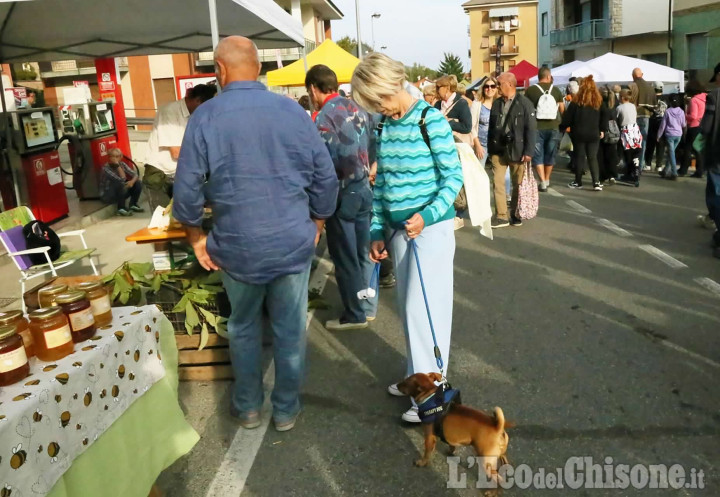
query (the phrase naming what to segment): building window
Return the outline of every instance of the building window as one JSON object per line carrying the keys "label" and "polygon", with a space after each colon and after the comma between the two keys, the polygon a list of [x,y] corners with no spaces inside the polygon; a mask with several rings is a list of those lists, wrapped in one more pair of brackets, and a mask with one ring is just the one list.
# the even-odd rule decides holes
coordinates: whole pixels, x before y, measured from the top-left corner
{"label": "building window", "polygon": [[549,24],[548,13],[546,12],[542,13],[541,20],[541,35],[543,36],[547,36],[548,34],[549,28]]}
{"label": "building window", "polygon": [[709,67],[708,58],[708,38],[705,33],[700,33],[698,34],[687,35],[687,49],[688,53],[687,64],[687,69],[692,70],[697,70],[706,69]]}
{"label": "building window", "polygon": [[489,11],[483,11],[482,14],[482,22],[483,24],[487,24],[490,22],[489,19]]}
{"label": "building window", "polygon": [[663,65],[668,65],[668,58],[666,53],[654,53],[650,54],[644,54],[640,56],[644,60]]}
{"label": "building window", "polygon": [[489,48],[489,37],[483,37],[481,41],[481,45],[480,48],[485,49]]}
{"label": "building window", "polygon": [[488,61],[484,61],[483,64],[483,72],[485,73],[489,73],[490,71],[490,62]]}

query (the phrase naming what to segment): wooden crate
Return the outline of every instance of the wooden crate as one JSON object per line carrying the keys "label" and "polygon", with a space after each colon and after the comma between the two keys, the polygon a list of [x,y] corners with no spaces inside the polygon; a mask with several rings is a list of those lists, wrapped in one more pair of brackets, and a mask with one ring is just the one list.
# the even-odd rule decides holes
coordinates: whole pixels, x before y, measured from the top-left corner
{"label": "wooden crate", "polygon": [[200,339],[200,333],[189,335],[183,332],[175,335],[177,345],[179,352],[179,379],[183,381],[206,381],[234,379],[230,361],[228,341],[211,331],[206,347],[202,350],[198,350]]}

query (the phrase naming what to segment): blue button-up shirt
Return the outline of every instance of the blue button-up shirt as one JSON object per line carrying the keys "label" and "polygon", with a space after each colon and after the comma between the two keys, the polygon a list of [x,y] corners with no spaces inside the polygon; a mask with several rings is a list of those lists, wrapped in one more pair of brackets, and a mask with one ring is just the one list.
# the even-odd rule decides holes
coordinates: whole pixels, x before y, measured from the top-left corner
{"label": "blue button-up shirt", "polygon": [[313,257],[316,226],[311,218],[324,219],[332,215],[336,206],[338,182],[331,158],[311,119],[295,101],[269,92],[260,82],[234,82],[225,86],[221,94],[198,107],[189,120],[182,145],[174,185],[174,217],[184,225],[201,226],[204,205],[208,204],[213,210],[213,227],[208,237],[208,253],[215,263],[235,279],[250,284],[264,284],[278,277],[303,272]]}

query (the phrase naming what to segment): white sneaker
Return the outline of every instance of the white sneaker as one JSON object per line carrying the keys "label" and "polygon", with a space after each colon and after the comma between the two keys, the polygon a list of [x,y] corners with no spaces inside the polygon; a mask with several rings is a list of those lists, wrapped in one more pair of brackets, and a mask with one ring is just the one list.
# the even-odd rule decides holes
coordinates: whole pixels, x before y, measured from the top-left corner
{"label": "white sneaker", "polygon": [[388,394],[399,397],[405,397],[406,395],[400,391],[397,387],[398,384],[393,384],[387,387]]}
{"label": "white sneaker", "polygon": [[421,421],[419,417],[418,410],[418,406],[413,406],[402,415],[402,420],[409,423],[420,423]]}

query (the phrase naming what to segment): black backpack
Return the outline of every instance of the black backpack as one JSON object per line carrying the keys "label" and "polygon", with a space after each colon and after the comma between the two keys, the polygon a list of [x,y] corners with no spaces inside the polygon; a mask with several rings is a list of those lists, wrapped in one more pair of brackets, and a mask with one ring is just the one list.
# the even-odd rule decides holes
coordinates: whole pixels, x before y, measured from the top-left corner
{"label": "black backpack", "polygon": [[[61,243],[57,234],[45,223],[41,221],[35,220],[30,222],[23,227],[23,234],[26,241],[27,250],[36,248],[49,247],[48,255],[51,261],[55,261],[60,257],[61,249]],[[43,253],[28,254],[28,256],[34,265],[43,264],[47,264],[47,259]]]}

